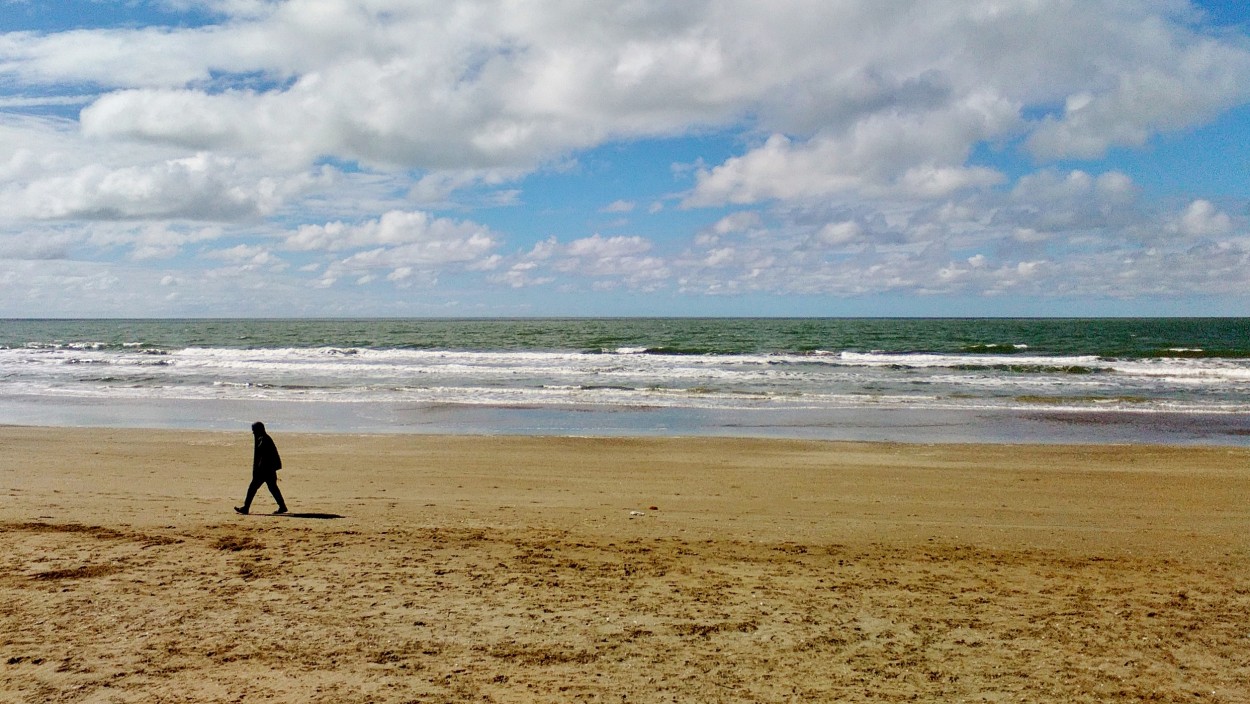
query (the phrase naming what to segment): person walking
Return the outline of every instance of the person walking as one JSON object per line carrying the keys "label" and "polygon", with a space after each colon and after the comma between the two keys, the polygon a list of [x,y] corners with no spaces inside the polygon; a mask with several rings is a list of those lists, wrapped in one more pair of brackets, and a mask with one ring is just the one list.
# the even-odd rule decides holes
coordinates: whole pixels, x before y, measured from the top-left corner
{"label": "person walking", "polygon": [[267,433],[263,423],[258,421],[251,426],[255,441],[252,478],[243,506],[233,508],[237,513],[245,515],[249,513],[252,502],[261,484],[267,485],[271,494],[278,504],[277,514],[286,514],[288,510],[277,483],[277,472],[282,466],[280,456],[273,440]]}

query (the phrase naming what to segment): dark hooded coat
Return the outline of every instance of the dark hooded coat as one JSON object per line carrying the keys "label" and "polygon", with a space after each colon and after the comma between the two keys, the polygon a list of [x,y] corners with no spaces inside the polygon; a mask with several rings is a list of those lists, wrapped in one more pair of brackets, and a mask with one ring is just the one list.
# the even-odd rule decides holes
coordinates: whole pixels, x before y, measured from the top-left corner
{"label": "dark hooded coat", "polygon": [[276,473],[282,466],[280,455],[272,438],[262,431],[256,434],[253,467],[253,477],[264,479],[276,477]]}

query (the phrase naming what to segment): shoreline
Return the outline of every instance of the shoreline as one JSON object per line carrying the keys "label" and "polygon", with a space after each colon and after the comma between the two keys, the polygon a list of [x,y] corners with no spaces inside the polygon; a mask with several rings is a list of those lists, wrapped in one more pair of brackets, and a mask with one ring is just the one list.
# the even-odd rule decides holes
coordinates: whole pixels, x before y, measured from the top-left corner
{"label": "shoreline", "polygon": [[1141,444],[1183,446],[1250,447],[1250,414],[1044,408],[1028,409],[949,409],[902,407],[865,407],[817,410],[789,409],[725,409],[592,406],[508,406],[257,400],[88,398],[14,395],[0,399],[0,423],[50,427],[89,428],[96,427],[170,429],[194,431],[229,431],[259,419],[277,429],[292,432],[377,434],[587,437],[737,437],[864,442],[1027,444]]}
{"label": "shoreline", "polygon": [[20,701],[327,702],[491,701],[830,701],[989,700],[1087,702],[1189,699],[1236,703],[1250,687],[1244,617],[1250,607],[1250,452],[1246,448],[1110,445],[888,443],[704,437],[572,437],[272,432],[285,462],[279,476],[292,516],[271,516],[272,500],[262,488],[250,517],[233,514],[250,477],[251,435],[244,424],[232,431],[0,426],[0,690],[0,699]]}

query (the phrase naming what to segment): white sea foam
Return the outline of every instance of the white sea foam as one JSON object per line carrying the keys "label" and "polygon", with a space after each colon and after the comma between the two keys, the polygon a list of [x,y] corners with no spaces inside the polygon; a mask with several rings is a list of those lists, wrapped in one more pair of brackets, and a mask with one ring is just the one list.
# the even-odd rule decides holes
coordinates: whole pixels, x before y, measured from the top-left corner
{"label": "white sea foam", "polygon": [[343,347],[249,349],[197,347],[165,351],[131,345],[112,348],[96,343],[21,346],[0,350],[0,392],[85,398],[246,399],[354,402],[398,402],[427,404],[641,406],[680,408],[748,408],[833,409],[863,407],[968,408],[1023,408],[1250,411],[1250,361],[1242,359],[1179,357],[1124,361],[1085,355],[1053,356],[1034,354],[914,354],[832,351],[791,354],[710,355],[653,353],[641,348],[620,348],[606,354],[565,351],[463,351]]}
{"label": "white sea foam", "polygon": [[1058,368],[1071,367],[1110,368],[1110,363],[1090,355],[1066,356],[1039,356],[977,354],[975,355],[914,353],[916,354],[841,352],[838,358],[845,364],[869,366],[892,366],[917,368],[934,367],[990,367],[994,366],[1011,367],[1033,366]]}

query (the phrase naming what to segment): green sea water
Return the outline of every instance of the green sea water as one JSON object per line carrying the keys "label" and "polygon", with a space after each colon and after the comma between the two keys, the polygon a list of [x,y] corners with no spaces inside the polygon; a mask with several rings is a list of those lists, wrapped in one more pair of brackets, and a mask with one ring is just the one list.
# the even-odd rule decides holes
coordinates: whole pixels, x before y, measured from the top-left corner
{"label": "green sea water", "polygon": [[646,318],[529,318],[521,319],[308,319],[80,320],[0,320],[0,347],[19,347],[35,344],[96,344],[115,347],[131,344],[167,349],[189,347],[268,348],[362,347],[375,348],[518,351],[528,350],[614,351],[623,348],[641,348],[652,352],[721,355],[831,351],[956,354],[1024,353],[1062,357],[1092,356],[1127,359],[1170,357],[1250,358],[1250,318],[1039,319]]}
{"label": "green sea water", "polygon": [[[597,434],[756,434],[843,439],[1054,439],[1169,442],[1213,438],[1241,444],[1250,431],[1250,318],[1088,319],[537,318],[533,319],[380,319],[0,320],[0,423],[97,424],[209,427],[234,425],[239,417],[282,418],[292,425],[312,430]],[[1040,431],[1020,427],[1040,419],[1048,424]]]}

